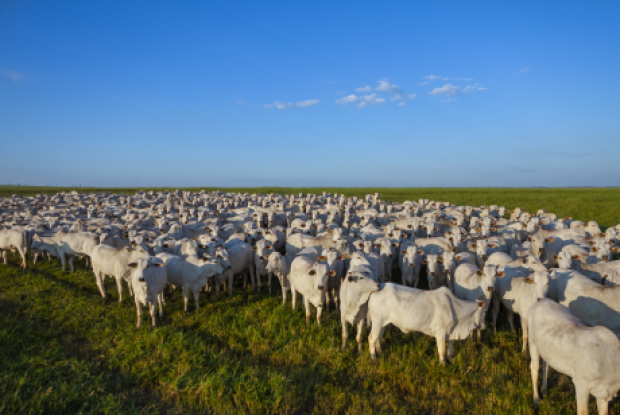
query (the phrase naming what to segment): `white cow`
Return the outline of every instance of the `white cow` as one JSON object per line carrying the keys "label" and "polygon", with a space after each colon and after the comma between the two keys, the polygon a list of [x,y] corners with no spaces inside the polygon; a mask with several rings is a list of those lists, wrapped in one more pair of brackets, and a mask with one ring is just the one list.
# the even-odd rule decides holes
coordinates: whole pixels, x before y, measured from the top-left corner
{"label": "white cow", "polygon": [[21,267],[25,269],[27,265],[26,262],[26,254],[28,250],[27,235],[26,231],[21,229],[0,229],[0,248],[5,266],[7,263],[7,251],[9,250],[16,249],[19,253],[22,260]]}
{"label": "white cow", "polygon": [[364,323],[368,310],[368,301],[371,294],[380,289],[380,285],[370,277],[369,273],[366,267],[352,267],[342,281],[340,288],[342,336],[342,349],[344,350],[348,336],[348,324],[357,325],[357,333],[356,338],[358,346],[358,350],[361,354],[361,346]]}
{"label": "white cow", "polygon": [[422,257],[423,251],[419,250],[415,244],[407,243],[402,246],[399,264],[401,275],[403,285],[411,286],[417,288],[419,281],[419,276],[422,264]]}
{"label": "white cow", "polygon": [[137,327],[141,327],[142,309],[142,305],[148,305],[152,320],[152,326],[156,327],[155,306],[158,301],[159,305],[159,316],[163,318],[163,291],[167,282],[167,275],[162,261],[158,258],[150,257],[139,259],[137,263],[130,263],[129,267],[134,269],[131,278],[131,282],[133,289],[137,312]]}
{"label": "white cow", "polygon": [[106,297],[103,283],[105,275],[110,276],[115,278],[119,295],[119,302],[122,302],[122,280],[126,281],[131,295],[133,295],[133,291],[131,281],[131,274],[132,270],[129,266],[130,263],[136,263],[139,259],[148,257],[149,253],[141,246],[134,248],[127,248],[117,249],[107,245],[97,245],[91,253],[91,259],[96,280],[97,285],[103,298]]}
{"label": "white cow", "polygon": [[308,325],[311,317],[310,303],[317,308],[317,322],[320,327],[322,308],[322,302],[326,287],[329,274],[329,270],[328,266],[325,262],[321,263],[305,255],[299,255],[293,261],[291,266],[290,279],[292,299],[292,309],[296,310],[296,303],[297,291],[303,296],[304,305],[306,313],[306,321]]}
{"label": "white cow", "polygon": [[304,248],[307,247],[312,247],[329,248],[333,247],[336,240],[332,231],[328,230],[323,236],[315,237],[308,235],[298,233],[290,235],[287,239],[286,244],[286,252],[296,254]]}
{"label": "white cow", "polygon": [[273,273],[279,280],[282,289],[283,301],[283,305],[286,301],[288,292],[291,288],[290,283],[290,274],[292,262],[296,256],[290,253],[283,256],[278,252],[272,252],[269,257],[266,268],[267,272]]}
{"label": "white cow", "polygon": [[[453,281],[454,293],[459,299],[468,300],[490,301],[496,282],[496,267],[492,265],[486,266],[481,270],[473,264],[465,263],[457,267]],[[485,328],[484,317],[487,311],[485,307],[482,320],[478,332],[478,338],[481,339],[481,330]]]}
{"label": "white cow", "polygon": [[446,341],[449,341],[448,359],[452,358],[452,349],[453,341],[468,338],[471,331],[480,327],[483,313],[486,303],[482,301],[467,301],[458,299],[450,290],[444,287],[431,291],[420,290],[390,283],[380,284],[380,290],[372,293],[368,302],[368,315],[371,321],[372,329],[368,338],[371,357],[374,362],[377,354],[381,355],[381,348],[380,344],[386,325],[393,324],[406,333],[413,331],[417,331],[436,338],[440,362],[444,365],[446,358]]}
{"label": "white cow", "polygon": [[540,358],[543,358],[543,394],[547,393],[547,377],[550,367],[572,378],[576,390],[577,411],[579,415],[587,415],[589,397],[591,393],[597,400],[598,414],[608,415],[608,402],[615,397],[620,387],[620,342],[611,331],[603,327],[587,327],[565,307],[549,300],[543,299],[530,307],[527,321],[531,360],[531,372],[534,404],[539,405],[538,378]]}
{"label": "white cow", "polygon": [[557,269],[552,271],[548,297],[569,308],[574,315],[590,326],[604,326],[613,331],[616,335],[620,336],[620,286],[603,286],[588,278],[576,271],[568,269]]}
{"label": "white cow", "polygon": [[201,288],[205,287],[209,278],[221,273],[223,270],[217,261],[208,259],[205,257],[200,258],[195,256],[190,255],[183,258],[167,253],[161,253],[156,256],[163,261],[167,275],[167,279],[168,283],[174,286],[182,287],[184,302],[184,311],[187,311],[189,300],[189,291],[193,291],[196,309],[199,309],[199,292]]}
{"label": "white cow", "polygon": [[493,330],[496,331],[496,323],[500,308],[500,302],[508,311],[508,319],[512,332],[515,333],[514,322],[514,313],[517,313],[521,318],[523,333],[523,343],[522,352],[525,353],[527,347],[528,335],[528,331],[526,322],[529,308],[541,299],[546,298],[549,285],[549,277],[547,272],[534,272],[527,276],[506,276],[503,271],[500,271],[496,280],[496,284],[492,299],[493,303],[492,311],[493,323]]}

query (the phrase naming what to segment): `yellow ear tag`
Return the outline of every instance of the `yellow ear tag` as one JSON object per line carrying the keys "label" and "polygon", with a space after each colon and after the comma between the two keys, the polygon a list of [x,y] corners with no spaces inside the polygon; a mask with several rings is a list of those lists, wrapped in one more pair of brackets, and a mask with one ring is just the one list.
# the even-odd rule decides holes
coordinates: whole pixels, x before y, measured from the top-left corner
{"label": "yellow ear tag", "polygon": [[528,284],[532,284],[533,282],[533,280],[531,279],[526,279],[526,280]]}

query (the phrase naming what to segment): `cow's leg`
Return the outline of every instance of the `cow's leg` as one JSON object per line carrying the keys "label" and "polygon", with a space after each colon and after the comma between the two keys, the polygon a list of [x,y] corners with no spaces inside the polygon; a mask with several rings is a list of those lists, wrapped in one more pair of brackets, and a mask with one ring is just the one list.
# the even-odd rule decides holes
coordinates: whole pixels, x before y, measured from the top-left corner
{"label": "cow's leg", "polygon": [[158,294],[159,312],[160,319],[162,316],[163,318],[163,304],[165,304],[164,297],[164,293],[162,290],[162,292]]}
{"label": "cow's leg", "polygon": [[358,353],[360,353],[361,355],[362,349],[362,338],[364,329],[365,319],[363,318],[362,317],[358,323],[356,338],[358,349]]}
{"label": "cow's leg", "polygon": [[151,314],[152,322],[152,327],[155,327],[156,325],[156,318],[155,303],[153,302],[149,302],[150,314]]}
{"label": "cow's leg", "polygon": [[304,306],[306,314],[306,322],[308,326],[310,324],[311,314],[310,302],[308,298],[304,295],[303,298]]}
{"label": "cow's leg", "polygon": [[376,352],[380,357],[382,354],[382,349],[381,344],[382,338],[385,332],[387,326],[382,326],[379,332],[379,334],[376,343],[375,350],[376,348]]}
{"label": "cow's leg", "polygon": [[523,344],[522,353],[526,353],[527,348],[528,336],[528,327],[526,317],[525,315],[521,320],[523,322],[522,326],[523,336]]}
{"label": "cow's leg", "polygon": [[196,310],[200,309],[199,308],[199,290],[193,290],[193,293],[195,301]]}
{"label": "cow's leg", "polygon": [[446,360],[445,356],[446,354],[446,334],[444,333],[439,333],[436,337],[439,359],[441,364],[444,365]]}
{"label": "cow's leg", "polygon": [[449,342],[448,353],[448,359],[451,360],[453,355],[453,345],[454,341],[450,340]]}
{"label": "cow's leg", "polygon": [[597,398],[597,402],[598,414],[601,415],[608,415],[608,402],[606,399],[602,398]]}
{"label": "cow's leg", "polygon": [[341,316],[342,336],[342,350],[344,350],[346,345],[346,342],[348,338],[348,324],[346,320]]}
{"label": "cow's leg", "polygon": [[232,272],[231,271],[229,278],[229,298],[232,298],[233,286],[233,278],[234,276]]}
{"label": "cow's leg", "polygon": [[184,302],[184,311],[187,311],[188,309],[189,295],[189,286],[188,284],[184,284],[182,288],[183,292]]}
{"label": "cow's leg", "polygon": [[291,287],[292,305],[292,310],[294,311],[296,308],[296,304],[297,294],[295,289],[293,285],[291,283]]}
{"label": "cow's leg", "polygon": [[589,390],[587,387],[581,383],[575,383],[576,398],[577,406],[577,415],[588,415]]}
{"label": "cow's leg", "polygon": [[136,302],[137,318],[137,325],[135,326],[140,327],[141,325],[141,320],[143,311],[142,308],[141,304],[136,299],[135,304]]}
{"label": "cow's leg", "polygon": [[66,260],[64,251],[59,250],[58,255],[60,258],[61,262],[62,272],[65,272],[66,268]]}
{"label": "cow's leg", "polygon": [[73,263],[75,256],[71,255],[70,257],[69,255],[69,266],[72,274],[73,272],[74,274],[74,268]]}
{"label": "cow's leg", "polygon": [[319,327],[321,324],[321,317],[323,309],[323,306],[321,305],[320,304],[317,308],[317,323]]}
{"label": "cow's leg", "polygon": [[[254,281],[256,282],[256,286],[259,292],[262,287],[261,278],[261,272],[258,270],[255,271],[255,276],[252,281],[253,287],[254,289]],[[249,266],[248,268],[248,273],[249,271]]]}
{"label": "cow's leg", "polygon": [[372,361],[375,362],[376,360],[376,347],[379,340],[381,328],[379,327],[380,325],[375,322],[375,323],[372,328],[368,338],[369,345],[369,349],[371,356]]}
{"label": "cow's leg", "polygon": [[26,253],[22,250],[24,249],[18,248],[18,251],[21,257],[22,261],[21,267],[25,269],[26,269],[27,265],[26,258]]}
{"label": "cow's leg", "polygon": [[538,406],[540,399],[538,392],[538,373],[540,366],[540,358],[536,347],[532,342],[530,345],[530,353],[531,361],[530,366],[532,383],[533,393],[533,401],[534,405]]}
{"label": "cow's leg", "polygon": [[97,285],[103,298],[105,298],[106,294],[105,293],[103,281],[103,277],[102,272],[95,268],[94,271],[96,282]]}
{"label": "cow's leg", "polygon": [[507,319],[513,333],[517,333],[516,332],[514,325],[514,312],[510,310],[508,310]]}
{"label": "cow's leg", "polygon": [[122,294],[123,290],[122,283],[122,278],[118,277],[116,277],[117,291],[118,289],[119,297],[119,303],[122,302]]}
{"label": "cow's leg", "polygon": [[550,367],[547,362],[543,359],[542,360],[542,393],[543,395],[547,395],[547,380]]}
{"label": "cow's leg", "polygon": [[497,320],[500,310],[500,299],[498,295],[494,292],[492,296],[492,318],[493,330],[495,334],[497,332],[496,328],[496,324]]}
{"label": "cow's leg", "polygon": [[271,295],[272,291],[272,287],[271,283],[272,277],[272,273],[269,273],[268,271],[268,277],[267,275],[268,281],[268,287],[269,295]]}

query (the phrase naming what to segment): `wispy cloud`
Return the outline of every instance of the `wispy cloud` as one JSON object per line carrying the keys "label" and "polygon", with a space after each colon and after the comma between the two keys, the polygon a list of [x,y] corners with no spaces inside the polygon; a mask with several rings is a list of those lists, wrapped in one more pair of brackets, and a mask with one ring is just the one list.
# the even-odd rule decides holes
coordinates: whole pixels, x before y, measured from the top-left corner
{"label": "wispy cloud", "polygon": [[237,101],[236,104],[241,105],[246,103],[246,101],[242,100],[241,101]]}
{"label": "wispy cloud", "polygon": [[294,104],[290,102],[275,101],[273,104],[265,104],[264,107],[268,109],[276,109],[283,110],[295,108],[295,107],[300,108],[309,107],[317,104],[321,101],[316,99],[312,100],[299,101]]}
{"label": "wispy cloud", "polygon": [[441,87],[435,88],[429,93],[432,95],[442,95],[455,96],[460,94],[461,93],[458,87],[455,86],[451,84],[445,84]]}
{"label": "wispy cloud", "polygon": [[336,99],[336,103],[343,105],[357,103],[357,108],[363,108],[371,106],[379,105],[383,104],[387,102],[384,98],[378,97],[376,93],[366,95],[360,96],[353,94],[348,95],[337,100]]}
{"label": "wispy cloud", "polygon": [[[391,96],[383,97],[375,93],[363,95],[350,94],[335,101],[337,104],[344,105],[356,103],[357,108],[363,108],[371,106],[380,105],[387,103],[389,97],[389,101],[405,101],[408,99],[415,99],[417,94],[408,94],[402,89],[398,85],[390,83],[387,78],[378,81],[374,89],[376,92],[391,94]],[[371,92],[373,89],[369,84],[355,89],[356,92]]]}
{"label": "wispy cloud", "polygon": [[529,66],[527,66],[523,68],[518,71],[517,74],[520,74],[529,72],[531,70]]}
{"label": "wispy cloud", "polygon": [[342,105],[348,104],[354,102],[358,100],[358,98],[355,94],[351,94],[347,96],[345,96],[335,101],[339,104]]}
{"label": "wispy cloud", "polygon": [[454,81],[473,81],[473,78],[464,78],[456,77],[451,79]]}
{"label": "wispy cloud", "polygon": [[431,83],[433,81],[442,78],[442,76],[440,75],[428,75],[423,78],[426,80],[422,82],[418,85],[427,85]]}
{"label": "wispy cloud", "polygon": [[470,85],[460,88],[454,85],[448,83],[441,86],[443,87],[434,88],[429,94],[437,96],[441,96],[454,97],[476,91],[486,90],[487,88],[481,86],[477,84]]}
{"label": "wispy cloud", "polygon": [[24,74],[14,70],[0,70],[0,75],[1,75],[15,82],[19,82],[24,78]]}
{"label": "wispy cloud", "polygon": [[319,103],[321,101],[317,99],[312,99],[314,100],[310,100],[300,101],[295,104],[298,107],[308,107],[313,106]]}

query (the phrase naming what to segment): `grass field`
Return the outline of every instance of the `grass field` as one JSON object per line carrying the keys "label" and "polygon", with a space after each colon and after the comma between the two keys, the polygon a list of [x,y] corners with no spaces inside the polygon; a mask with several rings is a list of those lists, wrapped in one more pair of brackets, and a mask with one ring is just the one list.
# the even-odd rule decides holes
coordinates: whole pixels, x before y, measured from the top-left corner
{"label": "grass field", "polygon": [[[18,268],[18,258],[12,255],[8,266],[0,265],[0,413],[122,413],[255,413],[335,413],[533,413],[528,357],[520,353],[520,335],[511,334],[502,311],[498,334],[484,333],[482,342],[465,341],[455,343],[455,359],[444,367],[439,364],[434,339],[418,333],[403,334],[394,327],[388,329],[383,342],[384,353],[377,364],[371,364],[365,337],[363,354],[358,355],[352,330],[347,350],[340,351],[341,335],[339,313],[332,310],[324,317],[323,326],[306,326],[303,306],[292,312],[289,302],[283,307],[277,284],[272,296],[235,287],[232,299],[225,295],[201,294],[201,309],[183,312],[180,289],[168,294],[164,320],[158,328],[135,328],[135,306],[131,297],[118,304],[114,281],[106,280],[107,300],[100,297],[92,274],[81,261],[75,274],[61,272],[59,262],[42,262],[24,271]],[[358,196],[375,191],[383,192],[383,198],[391,201],[416,200],[421,197],[472,205],[497,204],[534,211],[539,208],[584,220],[597,220],[604,228],[620,222],[620,189],[355,189],[324,189]],[[549,395],[542,400],[538,414],[576,413],[573,385],[568,377],[551,371]],[[1,186],[0,196],[52,193],[60,189]],[[316,192],[323,189],[240,189],[255,192]],[[620,413],[620,399],[613,400],[609,413]],[[136,189],[105,189],[109,191],[129,193]],[[590,399],[590,412],[595,413],[595,401]]]}

